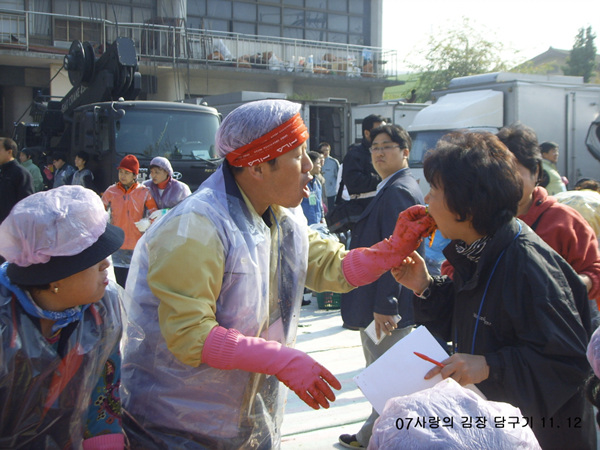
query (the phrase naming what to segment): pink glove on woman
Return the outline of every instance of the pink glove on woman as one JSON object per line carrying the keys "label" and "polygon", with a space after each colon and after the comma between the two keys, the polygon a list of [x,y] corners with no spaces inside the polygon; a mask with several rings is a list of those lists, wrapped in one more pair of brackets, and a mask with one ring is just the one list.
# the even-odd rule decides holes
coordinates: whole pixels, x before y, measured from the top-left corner
{"label": "pink glove on woman", "polygon": [[335,401],[335,396],[329,385],[338,390],[341,389],[341,384],[330,372],[306,354],[298,350],[286,347],[277,342],[254,337],[245,336],[235,329],[227,329],[217,325],[210,332],[204,344],[202,355],[202,361],[212,367],[225,370],[239,369],[251,372],[274,375],[282,382],[296,393],[306,404],[315,409],[319,409],[319,405],[325,408],[329,407],[329,401]]}
{"label": "pink glove on woman", "polygon": [[344,275],[349,283],[355,286],[362,286],[376,281],[379,277],[392,268],[400,265],[405,258],[418,248],[423,238],[433,233],[436,228],[434,220],[428,213],[425,205],[415,205],[400,213],[393,232],[389,239],[385,239],[368,248],[357,248],[352,250],[344,257],[342,266]]}

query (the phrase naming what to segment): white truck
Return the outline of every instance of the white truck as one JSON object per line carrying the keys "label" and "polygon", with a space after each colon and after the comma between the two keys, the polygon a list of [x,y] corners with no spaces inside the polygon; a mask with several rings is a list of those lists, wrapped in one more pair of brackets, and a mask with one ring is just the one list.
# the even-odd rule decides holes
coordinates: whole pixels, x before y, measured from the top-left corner
{"label": "white truck", "polygon": [[362,139],[362,122],[365,117],[372,114],[377,114],[383,116],[386,120],[386,122],[401,126],[406,129],[412,123],[418,112],[425,108],[429,104],[421,103],[408,103],[401,99],[395,99],[391,100],[385,100],[378,103],[353,106],[351,110],[353,130],[352,129],[353,142],[360,142]]}
{"label": "white truck", "polygon": [[422,171],[424,154],[433,148],[440,137],[453,130],[463,129],[484,130],[495,132],[500,128],[518,121],[533,128],[537,134],[539,142],[553,141],[559,144],[560,154],[557,166],[560,174],[566,176],[572,185],[582,177],[600,179],[600,85],[583,84],[583,77],[525,74],[499,72],[452,79],[447,89],[433,92],[433,96],[437,101],[419,112],[408,127],[413,143],[409,163],[425,194],[430,190]]}

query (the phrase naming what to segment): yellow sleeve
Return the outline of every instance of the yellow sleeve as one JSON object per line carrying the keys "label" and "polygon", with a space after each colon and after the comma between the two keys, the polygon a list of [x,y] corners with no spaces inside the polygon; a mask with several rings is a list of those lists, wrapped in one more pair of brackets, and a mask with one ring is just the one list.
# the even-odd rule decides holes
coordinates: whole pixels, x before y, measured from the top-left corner
{"label": "yellow sleeve", "polygon": [[185,214],[164,224],[160,234],[153,236],[148,245],[148,257],[149,265],[147,281],[152,293],[160,300],[158,311],[160,329],[170,351],[181,361],[189,366],[196,367],[201,364],[201,357],[204,343],[212,328],[218,325],[215,316],[217,299],[221,289],[224,270],[224,248],[212,222],[205,217],[195,214]]}
{"label": "yellow sleeve", "polygon": [[315,231],[307,227],[309,236],[308,268],[307,273],[306,286],[310,289],[317,292],[335,292],[342,293],[350,291],[355,288],[346,279],[343,274],[342,267],[342,261],[347,252],[342,244],[329,239],[324,239]]}

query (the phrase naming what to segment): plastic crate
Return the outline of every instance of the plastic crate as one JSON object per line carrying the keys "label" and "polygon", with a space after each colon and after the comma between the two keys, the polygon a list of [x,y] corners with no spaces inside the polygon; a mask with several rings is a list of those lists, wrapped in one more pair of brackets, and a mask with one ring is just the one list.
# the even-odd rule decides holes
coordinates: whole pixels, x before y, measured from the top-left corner
{"label": "plastic crate", "polygon": [[319,309],[340,309],[341,301],[341,294],[337,293],[329,292],[324,292],[322,293],[316,293],[317,301]]}

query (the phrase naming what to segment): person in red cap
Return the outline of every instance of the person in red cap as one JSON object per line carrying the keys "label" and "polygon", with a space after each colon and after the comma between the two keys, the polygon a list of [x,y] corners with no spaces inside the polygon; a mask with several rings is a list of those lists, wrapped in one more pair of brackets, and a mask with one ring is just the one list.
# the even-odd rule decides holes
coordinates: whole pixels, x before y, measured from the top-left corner
{"label": "person in red cap", "polygon": [[125,233],[125,239],[120,249],[112,255],[115,275],[118,284],[125,287],[129,267],[135,245],[142,235],[144,228],[135,224],[148,216],[157,209],[156,203],[147,187],[137,183],[137,176],[139,172],[139,160],[133,155],[128,155],[123,158],[118,167],[119,182],[107,188],[101,197],[105,207],[109,212],[111,224],[120,227]]}

